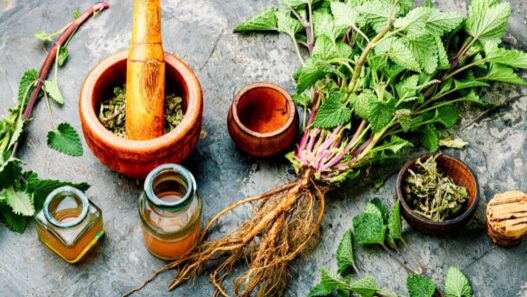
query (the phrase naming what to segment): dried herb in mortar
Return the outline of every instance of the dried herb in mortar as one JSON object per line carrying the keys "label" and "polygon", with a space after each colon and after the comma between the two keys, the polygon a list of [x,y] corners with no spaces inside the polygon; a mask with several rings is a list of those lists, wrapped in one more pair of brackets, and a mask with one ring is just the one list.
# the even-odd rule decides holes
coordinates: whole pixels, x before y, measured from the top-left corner
{"label": "dried herb in mortar", "polygon": [[465,187],[456,185],[450,176],[447,175],[438,168],[436,160],[439,155],[430,157],[423,163],[419,158],[416,162],[416,167],[415,172],[409,168],[409,175],[405,180],[404,192],[406,193],[407,201],[417,214],[436,222],[440,222],[456,215],[468,201],[468,194]]}
{"label": "dried herb in mortar", "polygon": [[[103,126],[109,130],[118,137],[127,138],[125,130],[125,104],[126,90],[124,84],[123,87],[114,87],[114,97],[102,102],[100,106],[99,119]],[[184,113],[183,110],[183,102],[182,98],[174,94],[170,94],[165,97],[164,128],[164,133],[168,133],[180,124],[183,118]]]}

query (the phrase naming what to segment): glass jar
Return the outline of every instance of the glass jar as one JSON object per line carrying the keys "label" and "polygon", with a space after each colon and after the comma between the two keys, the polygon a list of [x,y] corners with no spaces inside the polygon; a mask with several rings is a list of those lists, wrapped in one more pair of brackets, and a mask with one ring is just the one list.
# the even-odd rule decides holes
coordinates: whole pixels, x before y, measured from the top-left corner
{"label": "glass jar", "polygon": [[156,168],[149,173],[144,184],[144,190],[139,200],[139,212],[142,223],[143,236],[145,245],[151,254],[161,259],[168,260],[173,260],[188,252],[194,248],[198,240],[200,232],[200,221],[202,209],[202,203],[197,192],[196,183],[192,174],[182,166],[174,164],[164,164]]}
{"label": "glass jar", "polygon": [[37,233],[41,241],[53,251],[69,263],[76,263],[87,253],[104,234],[102,215],[101,209],[88,199],[84,193],[75,188],[69,186],[65,186],[56,189],[49,194],[46,199],[42,210],[35,215]]}

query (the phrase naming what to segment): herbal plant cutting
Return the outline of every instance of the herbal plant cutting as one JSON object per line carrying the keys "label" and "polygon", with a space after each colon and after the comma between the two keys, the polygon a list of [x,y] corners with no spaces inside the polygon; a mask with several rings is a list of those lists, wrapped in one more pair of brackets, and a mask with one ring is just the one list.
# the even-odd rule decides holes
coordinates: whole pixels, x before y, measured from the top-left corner
{"label": "herbal plant cutting", "polygon": [[[9,110],[9,114],[0,121],[0,216],[10,230],[21,233],[26,229],[27,219],[43,206],[46,196],[54,189],[64,185],[71,185],[85,191],[90,186],[85,183],[76,184],[52,179],[39,179],[37,174],[32,171],[24,172],[22,168],[23,162],[16,157],[17,149],[21,144],[20,139],[24,128],[29,125],[33,109],[39,98],[43,96],[48,109],[53,130],[48,133],[47,142],[49,147],[68,155],[75,156],[80,156],[83,152],[78,134],[70,124],[65,122],[56,125],[51,110],[50,99],[59,104],[63,104],[64,100],[59,87],[57,74],[58,68],[63,66],[68,58],[69,54],[67,47],[73,36],[79,27],[92,16],[109,7],[108,3],[101,2],[91,7],[81,14],[77,10],[74,14],[74,20],[57,32],[50,34],[39,32],[34,35],[40,40],[53,43],[39,71],[32,69],[27,70],[23,75],[20,82],[18,92],[18,104]],[[49,71],[55,65],[54,79],[47,79]],[[53,38],[58,35],[57,39],[53,42]]]}
{"label": "herbal plant cutting", "polygon": [[[302,66],[294,75],[297,84],[295,102],[306,109],[303,134],[295,150],[287,155],[297,173],[297,180],[263,194],[238,201],[227,207],[209,221],[197,246],[191,253],[159,269],[145,283],[162,271],[177,268],[178,273],[168,286],[170,290],[201,273],[206,264],[215,262],[210,278],[217,294],[228,296],[223,284],[238,262],[247,261],[247,269],[237,274],[233,281],[234,294],[260,296],[281,295],[287,287],[287,265],[308,247],[324,216],[326,193],[348,179],[359,176],[365,168],[398,156],[403,149],[414,145],[414,140],[432,152],[439,147],[439,128],[452,128],[460,116],[458,105],[464,103],[483,105],[488,104],[477,96],[477,91],[495,81],[517,84],[526,84],[515,69],[527,67],[527,55],[521,51],[502,48],[501,42],[511,11],[509,3],[492,0],[475,0],[470,3],[468,17],[438,10],[428,1],[417,8],[412,0],[335,1],[319,0],[281,0],[279,8],[269,8],[236,27],[234,32],[277,31],[290,36]],[[211,227],[229,211],[243,204],[257,201],[261,202],[252,216],[235,230],[220,239],[204,240]],[[310,54],[305,58],[302,46]]]}
{"label": "herbal plant cutting", "polygon": [[[467,279],[460,270],[454,267],[450,267],[446,276],[443,291],[436,287],[433,281],[426,277],[417,257],[410,251],[419,271],[415,271],[405,263],[411,262],[404,258],[403,252],[398,246],[398,242],[402,243],[406,249],[410,248],[402,236],[402,225],[399,200],[397,201],[389,211],[383,201],[378,198],[374,198],[367,205],[364,212],[353,218],[353,230],[349,230],[345,233],[338,246],[336,254],[338,274],[333,273],[322,267],[320,273],[320,282],[311,289],[308,297],[323,296],[331,296],[335,293],[339,296],[348,296],[352,293],[363,297],[382,296],[398,296],[397,294],[378,288],[375,278],[371,276],[362,276],[355,263],[355,256],[353,248],[353,237],[361,245],[379,245],[400,263],[410,272],[406,282],[408,297],[431,297],[435,295],[453,297],[472,297],[472,289]],[[361,277],[355,281],[352,272]]]}

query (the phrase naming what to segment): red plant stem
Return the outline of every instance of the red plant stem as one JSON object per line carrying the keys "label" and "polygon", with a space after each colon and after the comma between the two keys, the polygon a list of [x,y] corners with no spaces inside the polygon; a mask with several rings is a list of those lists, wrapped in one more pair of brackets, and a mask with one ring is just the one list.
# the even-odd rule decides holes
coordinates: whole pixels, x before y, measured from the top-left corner
{"label": "red plant stem", "polygon": [[88,19],[95,14],[109,7],[109,3],[105,2],[100,2],[87,9],[64,30],[53,45],[49,51],[40,70],[36,86],[33,90],[26,108],[23,115],[24,120],[28,120],[30,117],[35,104],[44,82],[47,77],[52,66],[53,66],[58,48],[63,45],[74,32]]}

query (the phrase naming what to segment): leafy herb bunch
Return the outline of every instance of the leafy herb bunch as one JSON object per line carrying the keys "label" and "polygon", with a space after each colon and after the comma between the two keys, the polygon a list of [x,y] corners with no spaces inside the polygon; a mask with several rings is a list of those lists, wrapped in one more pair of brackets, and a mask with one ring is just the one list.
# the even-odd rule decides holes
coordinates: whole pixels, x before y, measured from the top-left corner
{"label": "leafy herb bunch", "polygon": [[[77,29],[90,17],[109,7],[108,3],[101,2],[91,7],[81,14],[76,10],[74,14],[74,20],[57,32],[50,34],[40,32],[35,34],[36,38],[46,42],[52,42],[55,35],[59,35],[51,47],[40,71],[29,69],[21,77],[18,92],[18,104],[9,110],[9,114],[0,120],[0,217],[6,224],[10,230],[21,233],[26,229],[27,219],[43,206],[46,196],[55,188],[66,185],[74,186],[84,191],[88,190],[89,185],[85,183],[76,184],[52,179],[39,179],[37,173],[30,171],[24,173],[22,167],[23,163],[16,155],[23,129],[29,124],[32,111],[39,98],[44,97],[49,114],[51,123],[54,129],[47,134],[47,142],[49,147],[65,154],[73,156],[81,156],[83,151],[79,136],[73,127],[68,123],[55,124],[50,105],[50,98],[58,104],[64,104],[64,99],[58,85],[58,68],[64,65],[69,55],[67,46]],[[48,73],[54,65],[55,69],[53,80],[47,80]]]}
{"label": "leafy herb bunch", "polygon": [[[472,0],[468,17],[435,9],[429,0],[417,8],[413,0],[280,0],[278,8],[267,9],[236,27],[234,32],[265,31],[278,31],[290,37],[302,66],[294,76],[297,83],[295,102],[306,109],[303,134],[297,148],[287,156],[297,171],[297,180],[258,196],[242,199],[227,207],[209,221],[197,246],[192,252],[156,271],[138,290],[159,273],[171,269],[180,269],[169,285],[172,290],[184,281],[196,277],[208,262],[218,264],[209,277],[218,294],[228,297],[223,284],[237,262],[247,262],[247,268],[233,279],[234,294],[244,296],[282,295],[287,285],[287,268],[289,263],[304,251],[319,228],[325,209],[325,193],[348,178],[358,176],[365,167],[398,156],[403,148],[413,146],[410,136],[414,135],[425,148],[435,152],[439,144],[439,127],[451,128],[459,118],[458,103],[488,104],[479,98],[476,91],[492,81],[526,84],[514,70],[527,67],[527,54],[499,47],[511,12],[509,3],[492,0]],[[225,214],[241,204],[262,201],[252,216],[235,230],[218,239],[205,240],[208,230]],[[309,55],[305,59],[301,47],[306,48]]]}
{"label": "leafy herb bunch", "polygon": [[424,275],[424,270],[415,254],[411,252],[414,261],[418,267],[416,271],[407,265],[409,261],[404,258],[403,251],[397,246],[400,241],[407,249],[411,249],[402,236],[402,225],[399,201],[397,201],[389,211],[383,201],[378,198],[374,198],[367,205],[364,211],[353,218],[353,229],[346,232],[338,245],[336,254],[338,274],[333,273],[322,267],[320,273],[320,282],[311,289],[308,297],[323,296],[331,296],[335,293],[339,296],[349,296],[353,293],[362,297],[383,296],[398,296],[392,292],[379,288],[374,277],[367,275],[353,281],[353,271],[360,276],[362,272],[356,267],[353,246],[354,238],[361,245],[379,245],[401,264],[409,273],[406,282],[408,297],[431,297],[436,295],[451,297],[472,297],[472,289],[467,279],[457,267],[450,267],[445,278],[443,290],[436,288],[436,284]]}

